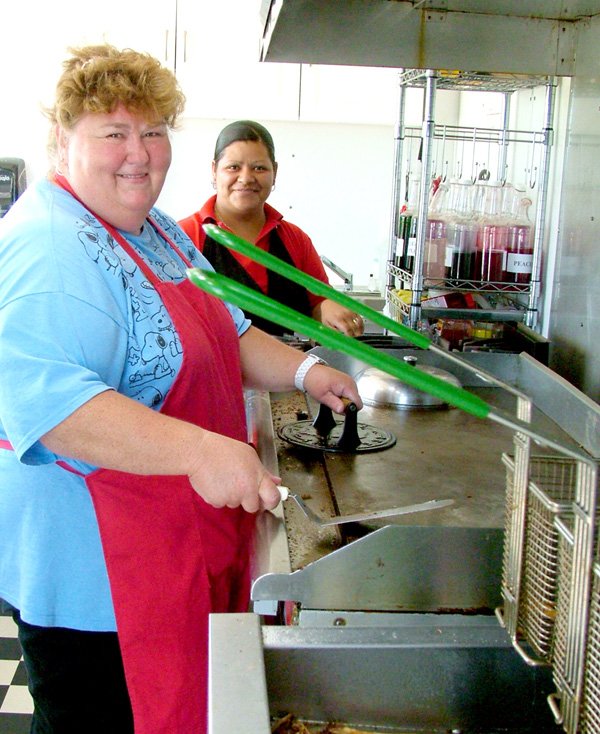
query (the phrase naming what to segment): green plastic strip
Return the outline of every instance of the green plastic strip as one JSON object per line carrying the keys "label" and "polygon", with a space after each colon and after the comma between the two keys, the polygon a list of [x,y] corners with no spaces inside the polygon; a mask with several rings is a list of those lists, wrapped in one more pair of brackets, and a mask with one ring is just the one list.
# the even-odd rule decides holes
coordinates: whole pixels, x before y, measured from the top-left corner
{"label": "green plastic strip", "polygon": [[438,398],[479,418],[487,418],[493,409],[477,396],[426,373],[410,365],[367,344],[336,331],[296,311],[221,274],[196,268],[191,268],[186,271],[189,279],[193,284],[212,295],[246,310],[313,339],[324,346],[352,356],[369,365],[378,368],[412,386]]}
{"label": "green plastic strip", "polygon": [[428,349],[432,343],[428,337],[408,327],[401,324],[378,311],[337,290],[331,286],[309,275],[230,232],[224,230],[214,224],[205,224],[203,227],[207,235],[220,244],[238,252],[263,265],[269,269],[303,286],[316,295],[322,296],[338,303],[394,333],[404,338],[411,343],[423,349]]}

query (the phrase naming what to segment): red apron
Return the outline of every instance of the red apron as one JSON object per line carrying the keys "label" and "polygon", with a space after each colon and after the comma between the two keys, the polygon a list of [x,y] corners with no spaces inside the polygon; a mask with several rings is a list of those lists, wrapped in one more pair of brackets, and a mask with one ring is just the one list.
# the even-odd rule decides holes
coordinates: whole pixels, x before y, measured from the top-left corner
{"label": "red apron", "polygon": [[[255,517],[241,509],[215,509],[200,499],[185,476],[143,476],[100,468],[86,477],[98,520],[107,567],[128,688],[132,704],[136,734],[202,734],[206,731],[208,676],[208,613],[213,612],[244,612],[249,608],[250,572]],[[159,412],[242,441],[247,439],[237,330],[224,304],[187,282],[162,282],[115,229],[101,222],[132,258],[157,290],[181,341],[183,356],[182,366]],[[187,260],[167,236],[160,232],[187,264]],[[72,191],[63,179],[58,183]]]}

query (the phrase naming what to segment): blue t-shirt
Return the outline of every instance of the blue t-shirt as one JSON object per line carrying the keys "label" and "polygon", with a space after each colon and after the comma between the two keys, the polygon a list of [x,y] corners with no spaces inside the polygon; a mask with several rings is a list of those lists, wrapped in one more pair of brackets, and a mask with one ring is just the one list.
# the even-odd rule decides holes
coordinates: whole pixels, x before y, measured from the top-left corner
{"label": "blue t-shirt", "polygon": [[[31,185],[0,222],[0,438],[9,441],[15,451],[0,449],[0,596],[21,611],[23,619],[31,624],[101,631],[115,629],[115,620],[97,523],[90,496],[82,477],[55,464],[58,457],[41,445],[40,437],[94,396],[111,388],[152,408],[159,409],[181,366],[181,343],[161,300],[138,266],[104,228],[71,195],[47,180]],[[186,265],[167,242],[147,223],[139,236],[122,233],[162,280],[183,281]],[[154,208],[150,215],[195,267],[211,267],[172,219]],[[229,307],[240,336],[250,323],[238,308]],[[69,464],[85,475],[96,467],[69,460]]]}

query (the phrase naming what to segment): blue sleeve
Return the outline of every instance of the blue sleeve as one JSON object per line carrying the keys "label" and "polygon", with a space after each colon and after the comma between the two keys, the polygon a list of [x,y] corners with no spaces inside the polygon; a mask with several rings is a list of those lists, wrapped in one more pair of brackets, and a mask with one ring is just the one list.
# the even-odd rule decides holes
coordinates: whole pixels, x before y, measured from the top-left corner
{"label": "blue sleeve", "polygon": [[127,331],[107,314],[72,296],[54,292],[32,294],[6,304],[0,312],[0,341],[2,345],[0,356],[0,412],[3,430],[19,458],[25,463],[49,463],[56,457],[39,442],[39,438],[56,426],[87,401],[104,391],[118,387],[127,351]]}

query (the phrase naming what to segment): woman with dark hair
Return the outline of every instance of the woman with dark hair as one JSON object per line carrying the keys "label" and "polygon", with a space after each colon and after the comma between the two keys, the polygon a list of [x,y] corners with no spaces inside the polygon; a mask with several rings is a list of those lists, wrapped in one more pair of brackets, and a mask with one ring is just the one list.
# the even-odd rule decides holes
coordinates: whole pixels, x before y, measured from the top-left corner
{"label": "woman with dark hair", "polygon": [[[242,120],[226,125],[217,138],[212,166],[212,181],[216,192],[198,211],[178,223],[218,271],[292,308],[350,336],[358,336],[364,332],[363,319],[350,310],[330,300],[311,294],[304,288],[280,276],[245,256],[227,249],[205,235],[203,224],[214,223],[327,284],[327,276],[319,257],[308,235],[297,226],[284,220],[282,215],[266,202],[274,187],[278,168],[272,136],[265,127],[254,121]],[[252,316],[253,324],[274,335],[283,335],[286,331],[274,323]]]}

